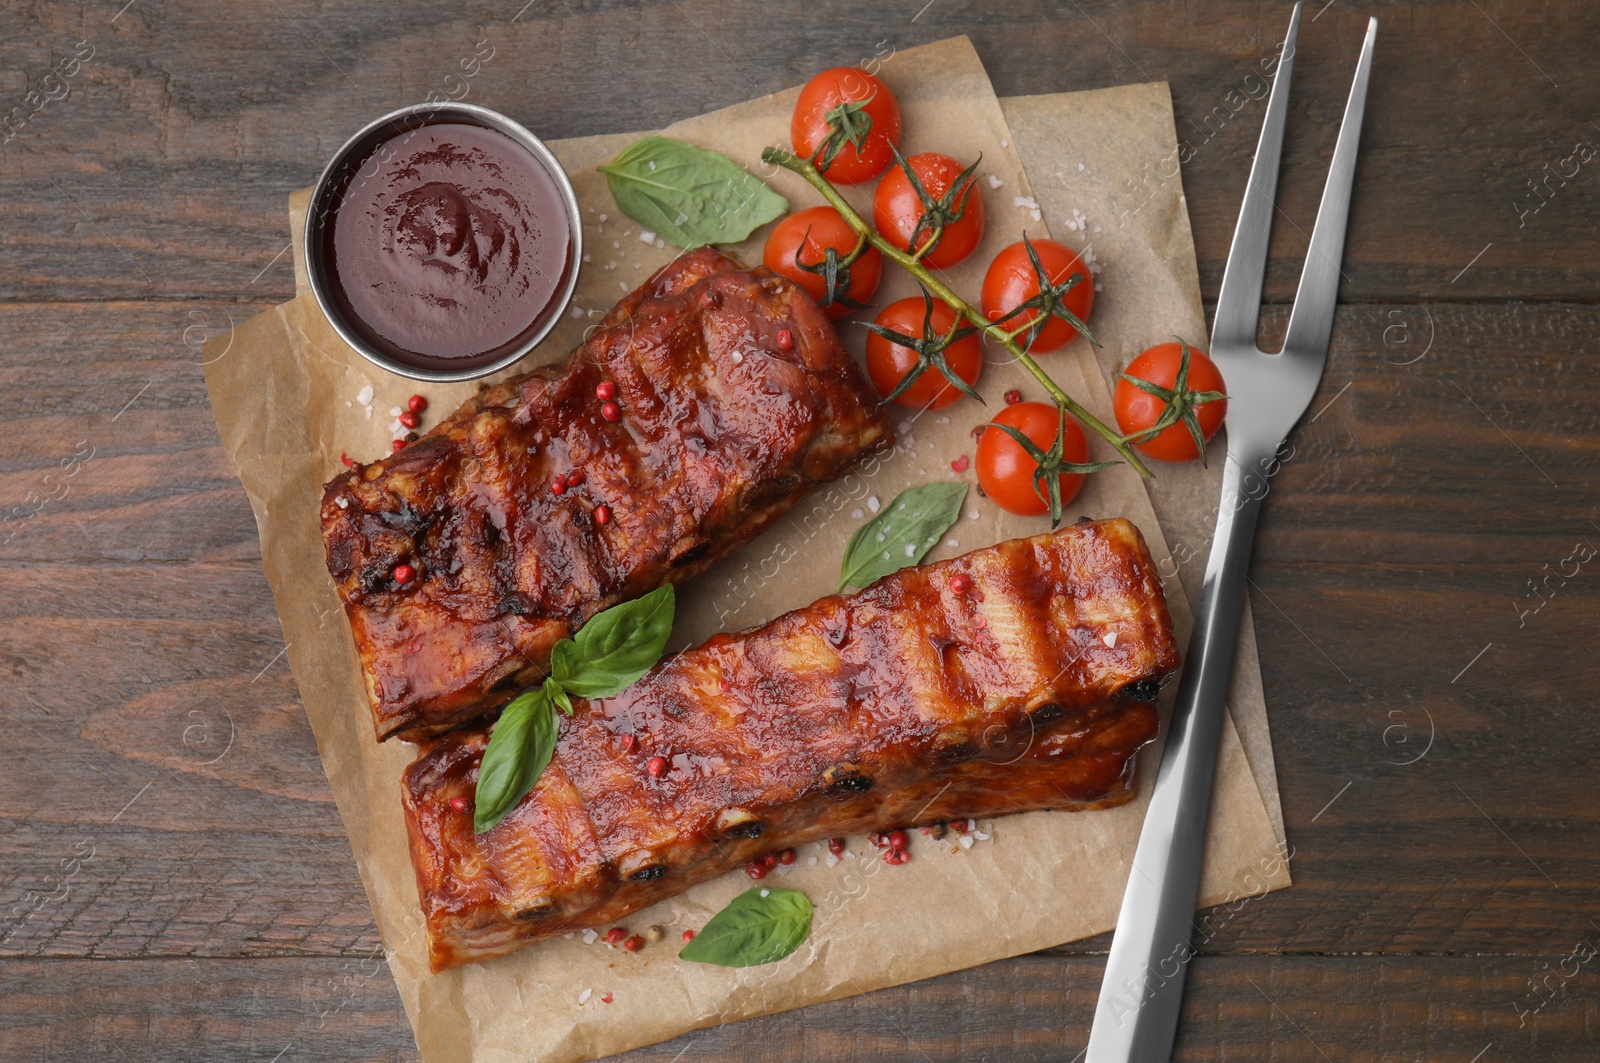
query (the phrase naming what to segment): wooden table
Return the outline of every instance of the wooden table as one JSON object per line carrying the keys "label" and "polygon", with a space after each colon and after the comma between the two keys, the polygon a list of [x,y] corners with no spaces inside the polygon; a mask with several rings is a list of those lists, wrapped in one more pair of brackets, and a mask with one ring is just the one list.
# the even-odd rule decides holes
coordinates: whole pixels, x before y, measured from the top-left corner
{"label": "wooden table", "polygon": [[[1214,298],[1263,107],[1243,93],[1246,76],[1283,35],[1286,4],[975,3],[944,0],[792,6],[746,0],[422,5],[112,1],[89,6],[9,4],[0,103],[31,115],[0,149],[5,317],[0,343],[0,707],[11,752],[0,785],[0,1058],[7,1060],[402,1060],[416,1055],[284,655],[249,509],[213,427],[197,361],[203,339],[292,295],[284,202],[362,121],[438,88],[481,38],[497,48],[468,97],[517,115],[550,137],[651,127],[803,81],[814,70],[960,33],[970,35],[1003,96],[1167,79],[1193,156],[1184,173],[1206,295]],[[1183,1060],[1578,1060],[1600,1049],[1600,808],[1597,636],[1600,530],[1599,158],[1572,154],[1600,141],[1596,6],[1479,1],[1375,8],[1382,20],[1332,352],[1321,394],[1264,506],[1251,587],[1297,885],[1211,914],[1191,978],[1178,1054]],[[1083,1047],[1108,940],[1103,937],[927,982],[695,1035],[636,1053],[637,1059],[1071,1060]],[[1305,12],[1263,341],[1281,335],[1368,9],[1336,0]]]}

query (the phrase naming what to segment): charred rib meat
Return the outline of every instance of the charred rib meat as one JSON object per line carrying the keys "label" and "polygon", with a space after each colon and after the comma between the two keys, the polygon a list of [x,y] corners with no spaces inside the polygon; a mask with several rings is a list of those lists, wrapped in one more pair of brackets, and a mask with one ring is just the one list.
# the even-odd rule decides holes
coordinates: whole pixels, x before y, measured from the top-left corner
{"label": "charred rib meat", "polygon": [[[975,551],[954,560],[903,570],[850,597],[830,596],[746,633],[720,636],[664,662],[618,697],[575,703],[550,764],[525,799],[494,830],[474,836],[470,803],[487,731],[479,727],[444,736],[405,773],[403,791],[412,851],[435,970],[508,952],[540,939],[610,922],[770,851],[824,838],[963,816],[1113,805],[1131,797],[1133,753],[1156,734],[1155,688],[1179,663],[1160,581],[1138,530],[1121,519],[1087,524]],[[657,778],[646,767],[658,755],[669,765]]]}
{"label": "charred rib meat", "polygon": [[[345,607],[361,658],[378,736],[417,736],[446,729],[495,707],[543,675],[554,643],[609,605],[699,573],[776,520],[812,487],[838,477],[892,434],[860,372],[812,298],[786,279],[705,249],[682,256],[617,305],[563,366],[542,369],[484,390],[420,439],[389,458],[342,474],[326,485],[321,513],[328,567]],[[603,380],[614,384],[613,410],[596,393]]]}

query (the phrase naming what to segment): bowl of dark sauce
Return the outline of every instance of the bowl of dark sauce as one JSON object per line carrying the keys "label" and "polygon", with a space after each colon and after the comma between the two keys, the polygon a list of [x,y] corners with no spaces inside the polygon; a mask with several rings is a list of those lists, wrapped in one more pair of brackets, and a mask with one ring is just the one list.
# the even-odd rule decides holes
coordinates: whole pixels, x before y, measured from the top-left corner
{"label": "bowl of dark sauce", "polygon": [[422,104],[387,114],[356,133],[331,160],[313,190],[303,238],[311,289],[330,324],[353,349],[382,368],[411,378],[432,381],[460,381],[489,375],[525,357],[552,330],[571,300],[581,263],[581,218],[570,179],[546,146],[523,126],[491,110],[467,104]]}

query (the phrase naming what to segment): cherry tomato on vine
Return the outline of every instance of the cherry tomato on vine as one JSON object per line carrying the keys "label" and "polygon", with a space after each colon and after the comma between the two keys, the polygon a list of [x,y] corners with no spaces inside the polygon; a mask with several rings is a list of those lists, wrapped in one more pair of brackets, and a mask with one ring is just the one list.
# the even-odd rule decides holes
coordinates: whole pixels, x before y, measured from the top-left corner
{"label": "cherry tomato on vine", "polygon": [[[822,205],[795,212],[778,223],[767,239],[763,255],[764,265],[801,285],[820,303],[829,319],[837,319],[863,307],[876,291],[881,278],[882,256],[878,250],[869,246],[861,257],[847,267],[839,267],[838,279],[844,282],[832,301],[827,303],[826,252],[831,248],[840,262],[857,246],[857,235],[832,206]],[[838,301],[839,294],[850,302]],[[795,264],[798,251],[800,265]]]}
{"label": "cherry tomato on vine", "polygon": [[[911,338],[924,337],[925,318],[935,338],[948,334],[957,321],[956,313],[943,301],[933,300],[931,318],[922,297],[910,297],[893,302],[877,316],[873,324]],[[888,397],[918,365],[921,359],[917,350],[872,332],[866,340],[866,360],[869,377],[880,396]],[[931,365],[921,371],[907,389],[891,401],[910,408],[943,409],[961,397],[961,391]],[[937,352],[951,371],[970,387],[977,381],[982,368],[983,356],[980,341],[974,332],[953,340]]]}
{"label": "cherry tomato on vine", "polygon": [[879,78],[859,68],[841,67],[826,70],[814,76],[802,89],[791,119],[791,141],[796,154],[808,159],[821,154],[816,160],[819,169],[835,184],[859,184],[878,176],[893,162],[891,145],[898,145],[901,134],[901,115],[895,96]]}
{"label": "cherry tomato on vine", "polygon": [[[1054,240],[1043,239],[1011,244],[996,255],[987,270],[982,287],[981,310],[988,319],[997,321],[1025,304],[1032,304],[1004,322],[1008,330],[1037,320],[1043,312],[1047,317],[1028,347],[1026,331],[1017,337],[1017,342],[1033,353],[1051,352],[1064,346],[1078,336],[1078,329],[1053,311],[1057,306],[1086,324],[1094,302],[1094,279],[1088,267],[1073,249]],[[1041,286],[1039,272],[1026,250],[1031,243],[1044,274],[1046,288]],[[1074,274],[1081,278],[1072,284]]]}
{"label": "cherry tomato on vine", "polygon": [[982,239],[984,228],[984,205],[973,175],[955,159],[938,153],[921,153],[904,160],[916,179],[915,185],[902,167],[896,166],[880,181],[874,196],[874,223],[879,233],[901,249],[913,252],[930,238],[934,228],[942,226],[939,242],[922,260],[934,269],[948,268],[967,258]]}
{"label": "cherry tomato on vine", "polygon": [[[1036,459],[1006,433],[993,426],[1004,425],[1017,429],[1043,451],[1052,450],[1062,423],[1060,411],[1052,404],[1040,402],[1022,402],[1003,409],[985,429],[976,447],[976,468],[980,485],[986,495],[1005,511],[1022,516],[1043,515],[1050,507],[1035,488]],[[1065,462],[1084,463],[1088,462],[1088,443],[1077,420],[1069,415],[1065,418],[1065,433],[1061,457]],[[1085,478],[1083,474],[1060,474],[1061,504],[1070,503],[1080,491]]]}
{"label": "cherry tomato on vine", "polygon": [[[1227,404],[1221,373],[1205,353],[1181,342],[1168,342],[1147,349],[1131,362],[1115,387],[1114,406],[1118,426],[1123,435],[1135,437],[1134,447],[1148,456],[1167,461],[1184,461],[1203,456],[1203,448],[1195,442],[1196,433],[1208,441],[1223,423]],[[1141,441],[1136,437],[1150,434],[1159,425],[1163,425],[1152,437]],[[1143,388],[1133,380],[1143,381],[1150,390]]]}

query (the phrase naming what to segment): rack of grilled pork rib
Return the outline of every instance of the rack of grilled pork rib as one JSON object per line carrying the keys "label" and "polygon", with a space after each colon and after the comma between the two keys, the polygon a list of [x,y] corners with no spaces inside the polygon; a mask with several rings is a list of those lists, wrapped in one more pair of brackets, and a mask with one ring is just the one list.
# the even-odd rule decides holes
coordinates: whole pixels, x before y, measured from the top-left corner
{"label": "rack of grilled pork rib", "polygon": [[[321,511],[328,566],[353,628],[379,738],[436,733],[499,706],[544,677],[553,645],[602,609],[703,571],[778,519],[812,488],[838,478],[893,436],[862,373],[811,296],[786,279],[704,248],[678,258],[614,306],[563,365],[543,368],[483,390],[421,438],[385,460],[355,467],[327,484]],[[595,388],[611,380],[619,419],[607,421]],[[417,582],[400,586],[391,574],[398,563],[413,566]],[[580,470],[582,487],[554,493],[551,484]],[[603,503],[610,519],[601,525],[593,513]]]}
{"label": "rack of grilled pork rib", "polygon": [[[619,696],[573,703],[550,764],[524,799],[492,831],[474,834],[471,798],[495,709],[543,676],[552,646],[600,609],[702,570],[781,516],[807,489],[840,475],[891,437],[870,393],[810,296],[770,273],[705,250],[681,257],[618,305],[565,365],[489,388],[396,457],[343,474],[328,485],[322,513],[330,570],[344,600],[364,667],[378,733],[425,741],[401,786],[433,969],[442,970],[586,927],[600,927],[768,852],[827,838],[965,817],[1111,806],[1132,797],[1134,753],[1156,734],[1155,694],[1179,662],[1159,578],[1140,533],[1124,519],[1090,522],[900,571],[851,596],[829,596],[746,633],[721,635],[663,662]],[[550,493],[550,481],[572,467],[620,516],[596,525],[589,500]],[[600,379],[615,380],[624,417],[607,423],[588,400]],[[397,587],[388,573],[398,562],[417,564],[420,585]],[[668,762],[658,776],[645,769],[653,756]]]}

